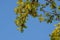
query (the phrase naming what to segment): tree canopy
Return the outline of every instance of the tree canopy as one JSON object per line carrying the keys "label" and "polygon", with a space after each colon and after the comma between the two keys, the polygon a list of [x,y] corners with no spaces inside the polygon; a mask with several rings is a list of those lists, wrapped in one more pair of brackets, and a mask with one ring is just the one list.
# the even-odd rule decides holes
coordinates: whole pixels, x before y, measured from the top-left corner
{"label": "tree canopy", "polygon": [[[44,0],[45,3],[43,4],[38,1],[40,0],[18,0],[17,2],[18,6],[13,10],[15,11],[17,16],[16,15],[15,24],[19,27],[17,29],[21,31],[22,33],[24,30],[24,28],[27,28],[27,24],[26,26],[25,24],[28,19],[29,14],[30,15],[34,18],[38,17],[38,20],[41,22],[46,21],[44,22],[51,23],[53,22],[51,21],[60,21],[60,13],[59,14],[57,10],[59,10],[60,11],[60,4],[58,7],[55,0]],[[51,12],[49,11],[47,11],[44,9],[48,7],[48,5],[51,10]],[[41,14],[38,14],[37,10],[38,10],[42,11],[44,14],[45,15]],[[57,0],[59,1],[60,1],[60,0]],[[39,9],[38,8],[39,6]]]}

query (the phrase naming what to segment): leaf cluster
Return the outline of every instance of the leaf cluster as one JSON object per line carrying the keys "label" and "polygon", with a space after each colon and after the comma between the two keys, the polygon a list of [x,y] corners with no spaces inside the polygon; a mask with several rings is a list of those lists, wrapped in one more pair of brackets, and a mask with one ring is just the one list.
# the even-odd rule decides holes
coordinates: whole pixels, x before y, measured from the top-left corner
{"label": "leaf cluster", "polygon": [[[52,23],[53,20],[60,21],[60,14],[58,12],[57,14],[57,9],[60,10],[60,6],[57,6],[56,2],[54,1],[56,0],[44,0],[47,2],[44,4],[39,3],[39,0],[28,0],[24,1],[22,0],[18,0],[17,4],[19,5],[15,8],[15,11],[17,16],[15,22],[15,23],[19,28],[18,29],[22,32],[24,27],[25,29],[26,27],[26,25],[25,24],[29,14],[30,15],[34,18],[37,17],[38,17],[39,21],[41,22],[46,21],[48,23]],[[51,8],[52,12],[44,10],[47,6],[48,7],[49,6]],[[44,13],[44,17],[43,14],[38,15],[37,10],[39,10],[43,12]],[[40,7],[40,9],[37,8]]]}

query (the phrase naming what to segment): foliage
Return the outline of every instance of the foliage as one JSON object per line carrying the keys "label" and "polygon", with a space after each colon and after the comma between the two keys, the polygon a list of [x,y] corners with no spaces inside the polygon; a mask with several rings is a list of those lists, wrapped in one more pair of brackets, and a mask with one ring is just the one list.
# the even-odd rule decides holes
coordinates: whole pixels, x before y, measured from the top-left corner
{"label": "foliage", "polygon": [[[57,6],[56,2],[54,1],[56,0],[43,0],[47,2],[44,4],[39,3],[41,2],[37,2],[40,0],[24,0],[26,1],[22,0],[18,0],[17,4],[19,5],[15,8],[15,11],[17,16],[15,22],[18,27],[17,29],[21,31],[22,33],[25,27],[26,29],[27,27],[25,24],[28,18],[28,15],[31,15],[33,18],[38,17],[38,18],[40,21],[41,22],[46,21],[48,23],[52,23],[53,20],[60,21],[60,14],[58,12],[57,14],[57,9],[60,10],[60,6]],[[52,11],[53,12],[47,11],[45,10],[46,6],[47,8],[49,6]],[[38,15],[37,10],[39,10],[43,12],[44,13],[44,17],[43,14]],[[37,8],[40,7],[40,9]],[[60,0],[58,0],[58,1],[59,1]]]}
{"label": "foliage", "polygon": [[51,35],[50,36],[51,40],[60,40],[60,23],[59,23],[55,25],[56,27],[53,31]]}

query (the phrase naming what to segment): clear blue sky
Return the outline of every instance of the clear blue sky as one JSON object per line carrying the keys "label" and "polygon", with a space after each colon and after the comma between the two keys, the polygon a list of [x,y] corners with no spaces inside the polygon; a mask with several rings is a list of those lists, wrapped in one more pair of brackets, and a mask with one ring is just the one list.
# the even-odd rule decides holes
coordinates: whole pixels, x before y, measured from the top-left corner
{"label": "clear blue sky", "polygon": [[[38,19],[36,18],[31,18],[33,17],[29,16],[29,19],[26,24],[27,24],[28,28],[26,29],[25,29],[24,33],[20,33],[17,29],[16,31],[17,26],[15,25],[14,21],[16,17],[16,14],[14,12],[14,8],[18,5],[16,4],[17,0],[0,0],[0,40],[51,40],[49,39],[49,35],[52,31],[53,29],[54,31],[55,26],[54,28],[54,24],[58,23],[58,21],[54,21],[52,24],[48,24],[44,22],[40,23]],[[38,13],[40,13],[39,10]],[[41,2],[42,4],[42,1]],[[48,8],[47,9],[48,11]]]}

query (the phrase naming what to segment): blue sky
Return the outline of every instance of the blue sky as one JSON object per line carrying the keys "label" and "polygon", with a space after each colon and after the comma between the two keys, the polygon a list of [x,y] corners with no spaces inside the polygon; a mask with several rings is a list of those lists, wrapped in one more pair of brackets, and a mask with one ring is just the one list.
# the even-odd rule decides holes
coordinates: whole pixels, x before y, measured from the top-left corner
{"label": "blue sky", "polygon": [[[14,21],[16,17],[16,15],[14,11],[14,8],[18,5],[16,4],[17,0],[0,0],[0,40],[51,40],[49,38],[49,34],[53,31],[55,27],[54,24],[58,23],[58,21],[53,21],[53,23],[52,24],[48,24],[45,22],[40,23],[38,19],[37,18],[33,18],[30,16],[29,15],[29,19],[26,24],[27,24],[28,28],[26,29],[25,29],[24,33],[22,33],[15,29],[18,27],[15,25]],[[38,13],[40,13],[39,11]],[[42,1],[41,0],[41,2],[42,2]]]}

